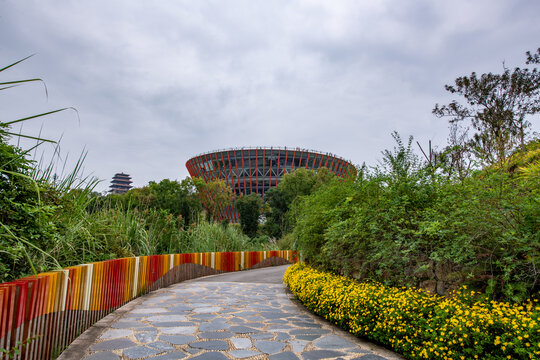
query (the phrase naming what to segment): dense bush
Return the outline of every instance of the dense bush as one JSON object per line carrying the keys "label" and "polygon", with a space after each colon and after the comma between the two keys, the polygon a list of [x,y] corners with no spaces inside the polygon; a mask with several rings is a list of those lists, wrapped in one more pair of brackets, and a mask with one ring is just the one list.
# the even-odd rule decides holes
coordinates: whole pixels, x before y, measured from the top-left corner
{"label": "dense bush", "polygon": [[370,279],[394,286],[419,286],[442,295],[465,284],[496,298],[518,301],[537,294],[540,286],[538,269],[540,265],[540,182],[535,174],[540,146],[540,141],[531,142],[526,150],[516,153],[504,167],[493,166],[476,172],[462,180],[449,177],[440,169],[420,163],[409,148],[398,141],[398,147],[392,152],[386,152],[383,165],[371,171],[363,169],[355,182],[334,181],[301,198],[294,208],[296,223],[294,234],[298,245],[310,263],[323,269],[353,277],[360,280]]}
{"label": "dense bush", "polygon": [[368,282],[358,283],[353,279],[319,271],[300,263],[289,267],[284,276],[284,281],[296,297],[310,310],[356,335],[370,339],[390,347],[410,359],[535,359],[540,357],[540,307],[537,300],[516,304],[491,301],[481,298],[473,291],[468,291],[465,287],[447,297],[430,294],[420,289],[401,287],[390,287],[377,282]]}
{"label": "dense bush", "polygon": [[525,67],[511,70],[505,66],[502,74],[483,74],[458,77],[453,85],[444,86],[456,98],[446,105],[436,105],[433,111],[435,115],[449,119],[450,129],[447,146],[441,151],[432,148],[430,142],[428,152],[421,149],[426,161],[421,161],[412,150],[412,136],[405,144],[397,133],[392,134],[398,145],[392,151],[384,150],[381,165],[369,170],[362,167],[355,182],[341,184],[335,183],[299,197],[289,207],[286,215],[295,214],[294,241],[312,265],[361,280],[369,279],[396,286],[419,286],[434,293],[447,294],[463,285],[468,285],[494,298],[518,302],[530,297],[539,297],[540,282],[540,140],[531,140],[531,121],[540,111],[540,73],[536,66],[540,61],[540,48],[535,53],[527,52]]}
{"label": "dense bush", "polygon": [[43,250],[54,246],[56,229],[55,224],[51,221],[52,215],[57,207],[54,202],[50,203],[40,197],[40,193],[47,185],[33,180],[30,175],[33,163],[27,160],[23,151],[16,147],[7,144],[7,136],[0,131],[0,267],[0,282],[10,278],[10,274],[16,271],[20,273],[29,273],[35,271],[41,271],[54,264],[54,260]]}
{"label": "dense bush", "polygon": [[285,174],[283,178],[276,187],[272,187],[266,192],[265,199],[267,205],[265,215],[266,221],[264,227],[264,232],[272,238],[279,238],[291,232],[295,225],[296,219],[290,208],[302,197],[306,196],[319,189],[322,185],[326,184],[334,179],[335,175],[326,168],[323,167],[315,171],[300,168],[290,173]]}
{"label": "dense bush", "polygon": [[263,206],[263,200],[259,195],[255,193],[250,194],[241,196],[236,199],[235,206],[238,212],[240,225],[243,233],[252,238],[256,237],[258,231],[259,223],[259,219],[262,212]]}

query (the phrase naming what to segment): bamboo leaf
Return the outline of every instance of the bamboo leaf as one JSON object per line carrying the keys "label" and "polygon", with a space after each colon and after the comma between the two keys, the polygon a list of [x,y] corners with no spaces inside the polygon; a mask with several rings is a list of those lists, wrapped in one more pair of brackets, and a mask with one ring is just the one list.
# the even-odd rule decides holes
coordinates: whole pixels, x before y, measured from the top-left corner
{"label": "bamboo leaf", "polygon": [[9,122],[1,123],[0,124],[6,125],[10,125],[24,121],[36,118],[45,116],[63,111],[70,109],[75,111],[78,115],[78,112],[75,108],[71,107],[66,107],[68,108],[64,108],[48,112],[35,115],[15,120]]}
{"label": "bamboo leaf", "polygon": [[20,133],[15,133],[4,131],[5,134],[20,137],[27,138],[43,142],[56,143],[56,141],[52,140],[45,139],[28,135],[18,134]]}
{"label": "bamboo leaf", "polygon": [[0,90],[4,90],[12,88],[17,86],[19,85],[10,85],[12,86],[8,86],[1,88],[0,89]]}
{"label": "bamboo leaf", "polygon": [[33,55],[30,55],[7,66],[1,69],[0,68],[0,72],[1,72],[18,64],[28,59],[29,58],[34,56],[36,54],[31,54]]}
{"label": "bamboo leaf", "polygon": [[0,85],[8,85],[25,83],[30,82],[36,82],[36,81],[44,83],[44,82],[42,79],[38,78],[32,78],[34,79],[30,79],[18,80],[12,81],[0,82]]}

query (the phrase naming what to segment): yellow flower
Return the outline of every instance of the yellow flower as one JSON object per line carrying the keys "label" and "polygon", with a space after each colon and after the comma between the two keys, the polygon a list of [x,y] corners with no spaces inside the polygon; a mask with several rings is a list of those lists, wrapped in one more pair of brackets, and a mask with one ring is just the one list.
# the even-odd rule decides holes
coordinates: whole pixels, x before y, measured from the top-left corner
{"label": "yellow flower", "polygon": [[[370,337],[376,340],[385,342],[397,351],[406,352],[406,357],[417,358],[430,358],[429,354],[436,354],[437,358],[468,359],[462,352],[469,348],[464,339],[472,338],[471,345],[486,347],[501,345],[502,338],[492,332],[505,333],[505,339],[532,339],[523,345],[519,342],[516,346],[530,347],[532,343],[540,343],[540,330],[536,329],[539,307],[533,304],[537,301],[528,301],[523,306],[493,301],[485,302],[478,300],[471,305],[457,297],[447,298],[426,293],[419,289],[402,287],[392,288],[375,282],[357,283],[349,279],[322,272],[307,266],[293,265],[287,270],[284,280],[294,294],[310,308],[323,317],[346,325],[354,334]],[[495,356],[502,358],[511,342],[503,342],[501,347],[493,350]],[[476,294],[463,292],[459,295],[466,298]],[[540,359],[540,352],[535,352],[535,356]],[[437,343],[428,340],[436,339]]]}

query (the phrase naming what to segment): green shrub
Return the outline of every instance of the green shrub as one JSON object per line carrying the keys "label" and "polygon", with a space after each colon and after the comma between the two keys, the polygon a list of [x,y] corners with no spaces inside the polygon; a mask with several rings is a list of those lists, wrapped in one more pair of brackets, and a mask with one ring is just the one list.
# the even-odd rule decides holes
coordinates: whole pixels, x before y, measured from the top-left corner
{"label": "green shrub", "polygon": [[402,146],[393,154],[387,154],[388,160],[385,167],[366,172],[353,183],[337,182],[326,185],[310,195],[302,197],[293,210],[297,221],[294,233],[299,248],[310,263],[322,269],[353,277],[359,280],[369,279],[395,286],[405,285],[421,287],[440,294],[445,294],[464,285],[486,293],[496,299],[519,301],[538,294],[540,287],[539,268],[540,264],[540,183],[523,176],[534,171],[534,165],[517,167],[531,170],[519,172],[494,167],[479,171],[462,180],[451,179],[436,169],[419,166],[414,157],[407,161],[407,148]]}
{"label": "green shrub", "polygon": [[48,268],[56,266],[54,259],[46,251],[55,245],[56,226],[52,221],[52,216],[57,207],[54,202],[50,203],[40,197],[40,193],[46,190],[47,184],[39,183],[33,180],[30,175],[33,163],[26,159],[24,152],[17,147],[7,144],[7,138],[0,130],[0,271],[0,282],[13,280],[23,275],[43,271]]}
{"label": "green shrub", "polygon": [[255,193],[250,194],[241,196],[236,199],[235,206],[238,211],[240,223],[241,228],[243,233],[252,238],[256,237],[258,232],[259,224],[259,219],[262,212],[263,206],[263,200],[259,195]]}
{"label": "green shrub", "polygon": [[281,250],[287,250],[295,248],[294,243],[294,238],[293,234],[284,234],[277,242],[277,247]]}

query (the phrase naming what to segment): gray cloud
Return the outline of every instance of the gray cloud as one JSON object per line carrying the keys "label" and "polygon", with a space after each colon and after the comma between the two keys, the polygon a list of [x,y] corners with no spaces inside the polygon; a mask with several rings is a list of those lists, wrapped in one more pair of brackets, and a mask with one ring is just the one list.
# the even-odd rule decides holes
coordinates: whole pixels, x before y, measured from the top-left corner
{"label": "gray cloud", "polygon": [[428,1],[227,1],[92,2],[19,0],[0,2],[0,47],[4,65],[34,52],[38,55],[11,71],[9,77],[42,77],[49,88],[49,99],[45,98],[43,88],[36,84],[1,94],[0,103],[7,118],[70,105],[78,109],[82,123],[70,112],[24,125],[24,132],[37,134],[43,122],[42,135],[57,139],[63,133],[62,150],[73,158],[85,147],[88,151],[85,169],[106,180],[99,189],[106,189],[109,180],[116,171],[130,172],[137,187],[162,178],[180,179],[186,176],[185,162],[195,154],[219,148],[254,145],[297,146],[332,152],[358,163],[375,164],[383,149],[393,146],[390,134],[395,129],[405,136],[412,134],[420,141],[444,144],[447,131],[445,122],[430,115],[432,107],[451,99],[442,87],[458,76],[473,72],[500,71],[503,59],[510,66],[522,65],[525,51],[537,48],[540,29],[537,19],[540,3],[522,0],[432,2]]}

